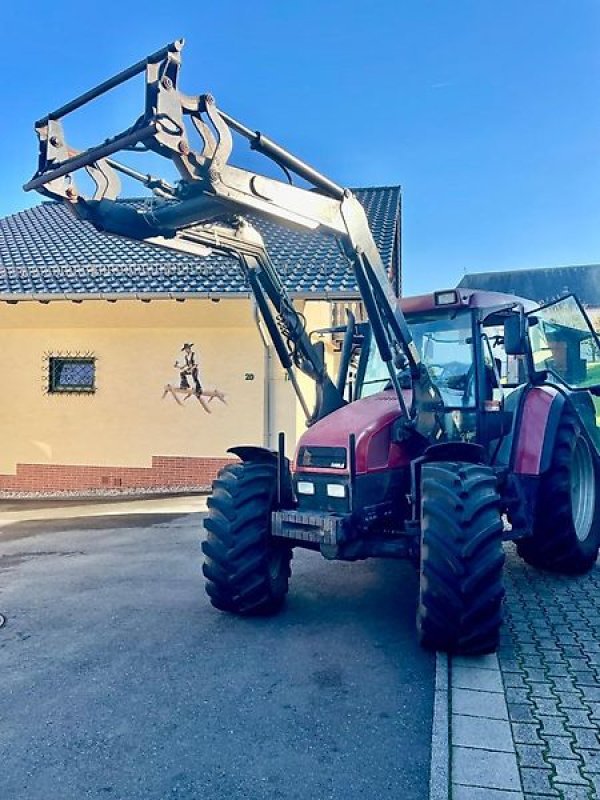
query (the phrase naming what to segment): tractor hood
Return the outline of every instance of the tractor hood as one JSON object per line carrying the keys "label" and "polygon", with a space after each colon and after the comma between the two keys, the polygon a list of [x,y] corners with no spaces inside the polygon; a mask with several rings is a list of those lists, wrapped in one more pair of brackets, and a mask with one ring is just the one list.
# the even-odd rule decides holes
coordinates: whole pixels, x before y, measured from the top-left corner
{"label": "tractor hood", "polygon": [[[299,440],[294,461],[294,472],[325,472],[339,474],[342,469],[347,473],[349,466],[348,446],[351,433],[355,435],[356,474],[407,466],[413,456],[411,441],[393,444],[391,435],[394,422],[402,415],[395,393],[390,389],[353,402],[331,413],[310,427]],[[412,401],[412,391],[406,389],[403,394],[408,409]],[[328,453],[332,456],[328,462]]]}

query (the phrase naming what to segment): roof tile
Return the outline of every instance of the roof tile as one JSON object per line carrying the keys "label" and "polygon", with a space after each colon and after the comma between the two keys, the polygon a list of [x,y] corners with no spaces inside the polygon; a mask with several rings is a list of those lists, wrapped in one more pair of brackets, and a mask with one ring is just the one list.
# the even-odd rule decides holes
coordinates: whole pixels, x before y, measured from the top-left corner
{"label": "roof tile", "polygon": [[[76,220],[64,204],[47,202],[0,220],[0,293],[19,294],[31,292],[54,294],[71,293],[197,292],[246,293],[248,289],[235,258],[215,253],[206,256],[190,255],[153,246],[144,242],[129,240],[99,232],[89,223]],[[250,217],[264,236],[270,256],[288,291],[306,294],[316,292],[357,291],[353,273],[335,238],[327,234],[288,229],[271,221]],[[400,215],[400,186],[358,189],[354,192],[365,208],[375,240],[386,268],[391,271]]]}

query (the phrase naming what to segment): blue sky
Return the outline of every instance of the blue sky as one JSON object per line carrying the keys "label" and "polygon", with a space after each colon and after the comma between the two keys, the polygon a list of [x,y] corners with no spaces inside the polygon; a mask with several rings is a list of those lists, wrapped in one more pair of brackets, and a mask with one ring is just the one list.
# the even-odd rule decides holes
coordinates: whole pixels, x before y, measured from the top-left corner
{"label": "blue sky", "polygon": [[[58,0],[50,5],[36,1],[3,6],[0,42],[4,67],[0,93],[1,217],[40,202],[39,195],[22,193],[21,185],[34,172],[38,148],[32,122],[44,113],[175,38],[186,36],[182,86],[189,93],[213,92],[220,106],[253,128],[258,128],[339,182],[351,186],[402,184],[403,189],[404,285],[407,294],[455,284],[464,272],[600,262],[600,2],[587,0],[407,0],[269,2],[228,0],[172,3],[106,2],[102,5]],[[102,104],[86,122],[79,114],[68,120],[68,143],[81,147],[129,125],[142,110],[142,93],[130,90]]]}

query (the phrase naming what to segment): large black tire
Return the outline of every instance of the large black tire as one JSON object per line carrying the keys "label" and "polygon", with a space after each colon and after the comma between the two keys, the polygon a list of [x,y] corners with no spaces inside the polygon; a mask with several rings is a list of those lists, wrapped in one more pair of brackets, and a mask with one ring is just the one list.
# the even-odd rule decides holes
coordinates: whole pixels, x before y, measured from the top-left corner
{"label": "large black tire", "polygon": [[565,574],[577,575],[588,572],[596,561],[600,544],[600,519],[597,482],[597,468],[594,454],[578,418],[572,410],[566,408],[562,414],[557,432],[549,470],[541,476],[532,536],[517,542],[518,551],[525,561],[536,567]]}
{"label": "large black tire", "polygon": [[277,475],[275,464],[245,462],[227,466],[221,470],[213,484],[212,495],[208,501],[208,515],[204,523],[207,533],[202,549],[204,556],[203,573],[206,579],[206,590],[212,604],[217,609],[242,615],[262,615],[275,613],[282,607],[288,590],[292,553],[291,548],[272,539],[271,534],[270,514],[274,507]]}
{"label": "large black tire", "polygon": [[417,614],[417,629],[420,642],[425,648],[457,654],[473,655],[493,652],[497,649],[502,621],[504,551],[502,547],[503,528],[495,476],[491,469],[483,465],[459,462],[431,462],[422,466],[421,543],[421,556],[419,602]]}

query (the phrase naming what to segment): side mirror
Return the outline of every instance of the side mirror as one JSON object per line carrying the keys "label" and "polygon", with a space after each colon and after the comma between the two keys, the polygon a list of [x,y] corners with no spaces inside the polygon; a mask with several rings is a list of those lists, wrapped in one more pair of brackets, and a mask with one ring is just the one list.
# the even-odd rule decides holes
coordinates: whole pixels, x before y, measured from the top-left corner
{"label": "side mirror", "polygon": [[522,309],[517,313],[513,314],[505,319],[504,324],[504,348],[507,355],[517,356],[526,354],[527,350],[526,333],[526,319]]}

